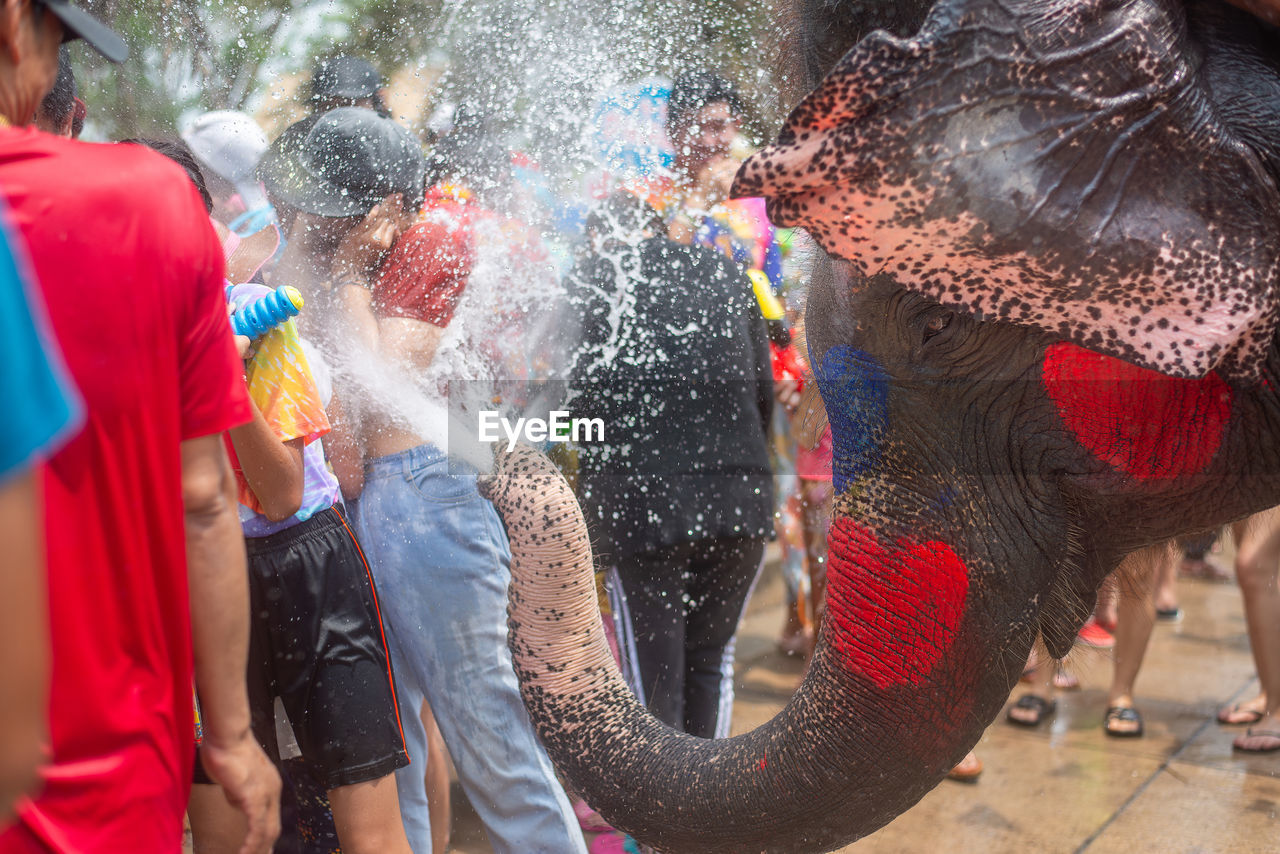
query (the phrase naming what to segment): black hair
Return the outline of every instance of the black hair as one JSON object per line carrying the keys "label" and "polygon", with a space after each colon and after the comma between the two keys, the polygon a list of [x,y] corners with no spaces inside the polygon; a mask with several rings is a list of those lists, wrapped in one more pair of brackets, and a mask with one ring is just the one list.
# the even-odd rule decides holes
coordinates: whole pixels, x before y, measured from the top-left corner
{"label": "black hair", "polygon": [[51,124],[60,126],[74,112],[77,89],[68,48],[65,43],[59,47],[59,60],[57,76],[51,90],[45,95],[39,107],[40,113],[48,119]]}
{"label": "black hair", "polygon": [[718,74],[707,71],[683,72],[673,83],[668,103],[666,125],[669,130],[686,126],[691,116],[707,105],[722,102],[726,103],[735,116],[741,116],[744,111],[744,102],[731,82]]}
{"label": "black hair", "polygon": [[213,201],[206,184],[204,175],[192,150],[183,141],[145,138],[132,138],[121,141],[125,143],[142,145],[156,151],[181,165],[199,192],[207,212],[212,213]]}

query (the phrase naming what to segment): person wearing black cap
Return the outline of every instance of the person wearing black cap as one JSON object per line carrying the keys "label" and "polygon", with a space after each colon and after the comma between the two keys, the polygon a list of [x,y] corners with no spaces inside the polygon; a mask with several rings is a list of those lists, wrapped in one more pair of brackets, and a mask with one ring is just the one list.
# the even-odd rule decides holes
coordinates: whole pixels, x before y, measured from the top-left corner
{"label": "person wearing black cap", "polygon": [[362,107],[342,107],[294,123],[275,140],[259,163],[257,173],[277,211],[287,242],[273,281],[298,287],[306,299],[316,301],[317,309],[302,316],[305,331],[327,344],[347,320],[356,323],[362,340],[377,340],[376,328],[364,318],[369,277],[401,232],[410,225],[424,198],[425,164],[419,143],[402,126]]}
{"label": "person wearing black cap", "polygon": [[313,114],[322,114],[339,107],[350,106],[368,108],[386,118],[390,115],[384,103],[382,92],[383,81],[376,68],[366,60],[351,56],[340,55],[319,61],[313,70],[308,88],[310,106]]}
{"label": "person wearing black cap", "polygon": [[[396,772],[405,827],[415,851],[431,850],[429,812],[424,789],[425,729],[415,713],[427,698],[466,791],[484,823],[497,854],[586,854],[580,829],[523,707],[506,639],[505,615],[510,553],[495,509],[477,492],[475,475],[461,475],[441,450],[422,438],[422,426],[403,415],[400,399],[417,395],[411,379],[429,367],[451,312],[441,306],[461,289],[471,257],[464,238],[453,239],[447,226],[425,236],[422,227],[462,215],[439,210],[400,238],[423,201],[424,161],[416,146],[412,156],[404,152],[406,131],[365,109],[341,108],[289,128],[264,156],[258,172],[284,222],[291,222],[288,247],[273,279],[308,290],[320,305],[332,306],[324,334],[331,354],[356,382],[383,372],[407,377],[394,396],[362,389],[359,434],[342,444],[340,418],[326,441],[348,499],[352,499],[352,517],[381,595],[411,765]],[[325,310],[316,310],[306,320],[326,325]]]}
{"label": "person wearing black cap", "polygon": [[[243,482],[241,518],[249,550],[250,605],[253,616],[249,668],[250,700],[255,734],[269,753],[278,753],[274,708],[278,697],[287,712],[308,775],[327,791],[339,844],[349,854],[410,854],[390,773],[408,763],[377,593],[318,438],[331,435],[321,404],[326,398],[315,378],[323,368],[320,355],[295,338],[275,340],[269,363],[250,362],[249,386],[267,431],[263,444],[233,432],[231,437],[244,473],[258,460],[258,479]],[[322,321],[338,308],[339,290],[317,292],[312,275],[371,211],[413,212],[421,200],[422,156],[407,131],[363,108],[341,108],[285,131],[258,163],[289,240],[270,284],[300,286],[306,296],[305,319]],[[231,853],[238,841],[225,835],[228,805],[214,786],[196,785],[189,814],[196,850]],[[265,496],[278,492],[280,479],[296,478],[301,499],[268,511]]]}
{"label": "person wearing black cap", "polygon": [[63,0],[0,0],[0,117],[9,127],[0,129],[0,181],[15,230],[23,238],[69,373],[84,399],[85,428],[48,461],[43,495],[53,664],[49,707],[50,759],[39,795],[21,805],[16,823],[0,834],[0,852],[175,852],[179,846],[194,757],[193,678],[205,703],[202,758],[247,820],[244,851],[268,852],[279,831],[279,777],[250,733],[245,677],[248,618],[244,551],[221,433],[248,420],[251,411],[225,309],[222,251],[195,190],[179,166],[140,146],[87,145],[25,127],[57,75],[59,43],[79,37],[113,61],[127,56],[126,44],[99,21]]}

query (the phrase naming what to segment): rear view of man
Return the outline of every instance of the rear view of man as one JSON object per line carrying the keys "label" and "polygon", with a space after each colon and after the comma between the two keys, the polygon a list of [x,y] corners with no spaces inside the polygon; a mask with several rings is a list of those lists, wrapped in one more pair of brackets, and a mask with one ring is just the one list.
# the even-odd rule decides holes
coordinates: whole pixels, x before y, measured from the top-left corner
{"label": "rear view of man", "polygon": [[[204,701],[204,766],[250,820],[246,852],[266,852],[278,830],[278,778],[250,733],[244,678],[248,633],[245,559],[221,432],[248,419],[249,410],[222,299],[222,253],[195,191],[177,166],[138,146],[88,146],[29,129],[0,129],[0,182],[47,304],[51,327],[85,403],[85,428],[49,461],[44,487],[52,662],[49,723],[51,755],[38,796],[19,805],[18,823],[0,836],[0,852],[178,852],[193,760],[192,677]],[[120,61],[128,51],[116,34],[64,0],[0,0],[0,116],[7,125],[26,125],[55,79],[60,42],[80,36],[110,60]]]}

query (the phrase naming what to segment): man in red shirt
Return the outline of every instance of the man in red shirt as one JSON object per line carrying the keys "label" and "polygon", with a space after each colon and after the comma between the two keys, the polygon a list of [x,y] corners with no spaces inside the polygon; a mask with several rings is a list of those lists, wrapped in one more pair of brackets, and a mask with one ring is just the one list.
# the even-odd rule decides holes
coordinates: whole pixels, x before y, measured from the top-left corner
{"label": "man in red shirt", "polygon": [[[236,513],[234,483],[219,434],[249,419],[248,402],[222,296],[222,251],[192,185],[176,165],[141,146],[85,145],[28,129],[0,128],[0,182],[49,310],[50,324],[85,403],[85,428],[48,462],[44,483],[52,659],[50,718],[51,763],[43,770],[43,791],[19,805],[18,823],[0,836],[0,852],[179,852],[193,760],[192,675],[204,702],[203,765],[250,820],[245,852],[266,852],[278,830],[279,779],[250,732],[244,677],[248,626],[245,554]],[[111,60],[121,60],[127,49],[114,33],[64,0],[0,0],[0,114],[5,124],[25,125],[54,80],[60,41],[81,36]]]}

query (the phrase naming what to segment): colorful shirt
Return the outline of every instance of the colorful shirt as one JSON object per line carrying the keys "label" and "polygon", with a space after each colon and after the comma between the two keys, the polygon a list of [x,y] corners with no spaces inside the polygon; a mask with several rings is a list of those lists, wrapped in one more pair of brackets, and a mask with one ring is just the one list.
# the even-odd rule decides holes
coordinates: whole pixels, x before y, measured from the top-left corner
{"label": "colorful shirt", "polygon": [[681,190],[669,176],[646,179],[638,194],[668,223],[682,212],[693,217],[695,229],[694,240],[697,244],[718,250],[745,271],[760,270],[767,276],[775,291],[782,287],[782,255],[773,228],[766,215],[765,200],[761,198],[731,199],[714,206],[708,211],[698,212],[685,209]]}
{"label": "colorful shirt", "polygon": [[222,250],[195,189],[179,165],[142,146],[79,143],[29,129],[2,129],[0,133],[0,179],[16,229],[25,243],[65,364],[84,401],[85,426],[46,463],[43,486],[52,660],[49,726],[51,755],[38,796],[20,804],[18,821],[0,834],[0,851],[126,851],[135,854],[177,854],[193,763],[192,654],[180,442],[223,432],[248,420],[251,413],[225,310]]}
{"label": "colorful shirt", "polygon": [[[302,505],[298,513],[288,519],[275,522],[263,515],[261,505],[250,488],[231,449],[237,480],[240,517],[245,536],[266,536],[305,521],[317,512],[333,505],[341,499],[337,479],[328,468],[318,439],[330,430],[323,399],[318,388],[294,321],[290,319],[272,329],[256,342],[256,351],[246,370],[249,394],[275,435],[284,443],[300,438],[304,441],[303,459],[304,477]],[[235,286],[229,298],[239,307],[271,293],[272,289],[262,285],[249,283]]]}

